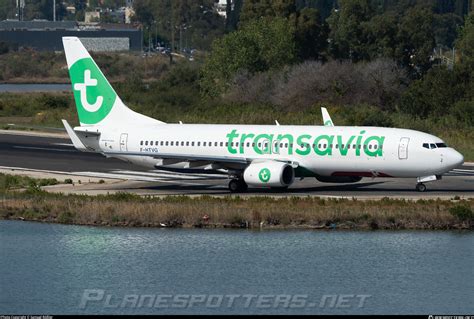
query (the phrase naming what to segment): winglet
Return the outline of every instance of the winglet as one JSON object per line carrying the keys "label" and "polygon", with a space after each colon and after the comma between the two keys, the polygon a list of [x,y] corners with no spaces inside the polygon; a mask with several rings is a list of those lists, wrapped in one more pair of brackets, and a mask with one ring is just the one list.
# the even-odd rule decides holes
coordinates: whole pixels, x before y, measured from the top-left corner
{"label": "winglet", "polygon": [[321,107],[321,109],[323,120],[324,126],[334,126],[334,125],[330,116],[326,108],[325,107]]}
{"label": "winglet", "polygon": [[86,147],[82,142],[69,124],[66,120],[62,119],[62,122],[74,146],[77,150],[85,152],[88,151]]}

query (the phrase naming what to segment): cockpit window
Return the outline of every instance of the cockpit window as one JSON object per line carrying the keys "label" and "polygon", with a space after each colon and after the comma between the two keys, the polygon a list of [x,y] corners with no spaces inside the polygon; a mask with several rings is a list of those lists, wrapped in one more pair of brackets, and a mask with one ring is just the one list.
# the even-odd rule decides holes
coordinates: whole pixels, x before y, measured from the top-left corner
{"label": "cockpit window", "polygon": [[443,148],[447,147],[445,143],[424,143],[421,145],[425,148],[430,149]]}

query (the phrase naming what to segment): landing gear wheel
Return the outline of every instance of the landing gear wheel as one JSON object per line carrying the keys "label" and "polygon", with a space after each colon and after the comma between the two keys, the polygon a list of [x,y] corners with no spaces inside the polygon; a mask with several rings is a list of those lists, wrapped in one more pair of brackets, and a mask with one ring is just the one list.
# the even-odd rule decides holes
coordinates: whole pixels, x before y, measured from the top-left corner
{"label": "landing gear wheel", "polygon": [[416,190],[420,192],[425,192],[426,190],[426,185],[425,185],[422,183],[418,183],[416,186]]}
{"label": "landing gear wheel", "polygon": [[232,179],[229,183],[228,188],[229,186],[229,190],[233,193],[243,192],[247,191],[248,187],[248,185],[242,180],[236,179]]}

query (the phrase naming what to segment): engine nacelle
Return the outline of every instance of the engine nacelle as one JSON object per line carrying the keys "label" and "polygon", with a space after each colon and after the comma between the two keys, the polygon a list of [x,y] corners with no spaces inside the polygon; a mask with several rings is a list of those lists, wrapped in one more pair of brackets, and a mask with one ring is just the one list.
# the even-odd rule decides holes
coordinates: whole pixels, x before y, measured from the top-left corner
{"label": "engine nacelle", "polygon": [[363,178],[359,176],[317,176],[316,179],[321,182],[330,183],[353,183],[358,182]]}
{"label": "engine nacelle", "polygon": [[296,175],[292,166],[286,163],[275,161],[265,161],[263,162],[251,163],[245,170],[243,176],[245,182],[249,185],[255,186],[276,187],[286,187],[292,184]]}

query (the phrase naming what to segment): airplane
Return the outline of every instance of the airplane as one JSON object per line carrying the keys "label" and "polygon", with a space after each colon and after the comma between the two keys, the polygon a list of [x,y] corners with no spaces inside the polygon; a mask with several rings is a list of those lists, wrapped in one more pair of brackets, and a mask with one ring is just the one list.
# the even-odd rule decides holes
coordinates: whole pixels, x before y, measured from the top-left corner
{"label": "airplane", "polygon": [[313,178],[321,182],[338,183],[355,183],[366,177],[417,178],[416,189],[421,192],[426,190],[425,183],[440,180],[443,174],[462,164],[465,160],[462,155],[438,137],[418,131],[398,128],[343,126],[334,126],[327,110],[323,110],[324,125],[305,126],[299,125],[269,125],[175,124],[169,124],[138,113],[127,107],[114,90],[79,39],[75,37],[62,37],[63,44],[73,90],[80,126],[72,128],[67,121],[61,120],[75,148],[81,151],[99,153],[109,158],[115,158],[152,169],[175,169],[227,174],[230,179],[228,187],[231,192],[245,192],[250,187],[273,189],[285,189],[292,185],[296,179]]}

